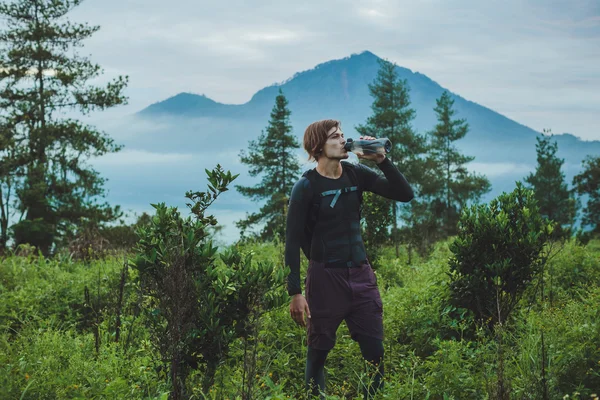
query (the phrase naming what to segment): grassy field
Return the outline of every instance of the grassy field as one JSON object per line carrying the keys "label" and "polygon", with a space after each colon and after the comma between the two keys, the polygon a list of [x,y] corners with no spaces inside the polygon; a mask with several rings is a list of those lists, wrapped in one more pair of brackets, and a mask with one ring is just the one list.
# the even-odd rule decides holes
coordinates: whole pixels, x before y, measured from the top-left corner
{"label": "grassy field", "polygon": [[[378,399],[496,399],[500,353],[504,383],[509,389],[511,399],[542,399],[545,386],[549,399],[589,399],[600,394],[600,241],[592,241],[585,248],[568,242],[550,262],[545,271],[543,300],[539,290],[539,279],[530,286],[509,321],[493,335],[474,324],[468,313],[452,307],[449,302],[448,243],[440,243],[429,259],[416,259],[408,266],[406,253],[396,259],[393,249],[387,249],[375,267],[384,306],[386,384]],[[0,260],[0,399],[166,399],[170,390],[167,368],[153,344],[145,319],[144,300],[139,294],[135,271],[129,267],[123,288],[123,300],[119,302],[124,256],[86,263],[72,261],[69,257],[49,259],[33,256],[9,256]],[[187,383],[194,399],[303,399],[304,361],[306,349],[305,330],[293,324],[286,305],[262,316],[255,324],[257,334],[247,340],[236,341],[226,360],[219,368],[214,385],[208,393],[202,393],[200,372],[192,372]],[[338,332],[338,340],[326,363],[327,394],[330,399],[359,399],[359,383],[366,379],[364,364],[357,344],[350,339],[347,327],[343,323]],[[255,262],[270,261],[281,266],[281,247],[271,244],[254,244],[243,247],[242,252],[253,252]],[[542,361],[542,332],[544,337],[545,365]],[[303,260],[303,277],[307,266]]]}

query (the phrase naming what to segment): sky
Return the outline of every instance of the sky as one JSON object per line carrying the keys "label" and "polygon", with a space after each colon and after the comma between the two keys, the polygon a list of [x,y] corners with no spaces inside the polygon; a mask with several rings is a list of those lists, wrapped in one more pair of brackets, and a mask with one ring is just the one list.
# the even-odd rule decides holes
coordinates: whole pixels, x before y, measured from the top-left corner
{"label": "sky", "polygon": [[125,93],[129,98],[129,104],[104,114],[109,118],[129,114],[181,92],[204,94],[215,101],[231,104],[243,104],[263,87],[286,80],[298,72],[314,68],[318,64],[368,50],[405,68],[424,74],[445,88],[469,100],[474,101],[536,130],[551,129],[553,133],[571,133],[585,140],[600,140],[600,5],[600,0],[509,0],[489,2],[460,0],[423,0],[417,1],[359,0],[250,1],[234,0],[210,1],[188,0],[86,0],[68,15],[72,21],[84,22],[101,27],[79,52],[104,67],[105,74],[99,81],[107,81],[119,75],[129,75],[129,84]]}
{"label": "sky", "polygon": [[[67,15],[72,22],[85,22],[101,27],[78,51],[104,68],[104,75],[92,83],[103,84],[120,75],[128,75],[129,83],[125,91],[130,104],[92,115],[91,122],[120,143],[132,136],[141,137],[161,128],[156,122],[130,124],[125,117],[181,92],[203,94],[216,101],[229,104],[243,104],[264,87],[287,80],[296,74],[331,60],[344,58],[367,50],[400,66],[425,75],[453,93],[487,107],[535,130],[551,129],[553,133],[570,133],[585,140],[600,140],[600,0],[514,0],[492,1],[458,0],[310,0],[297,1],[229,0],[212,1],[186,0],[86,0]],[[195,176],[185,177],[181,170],[201,171],[199,162],[211,164],[223,159],[239,163],[235,154],[225,155],[220,152],[199,156],[195,148],[186,153],[158,153],[127,147],[119,153],[107,155],[93,162],[108,180],[109,200],[134,213],[153,212],[150,202],[182,203],[183,188],[201,187]],[[233,223],[246,215],[237,203],[234,208],[229,191],[219,199],[220,208],[215,213],[228,241],[238,236]],[[522,176],[532,169],[533,165],[477,161],[470,168],[491,178],[512,174]],[[241,165],[232,164],[232,168],[242,169]]]}

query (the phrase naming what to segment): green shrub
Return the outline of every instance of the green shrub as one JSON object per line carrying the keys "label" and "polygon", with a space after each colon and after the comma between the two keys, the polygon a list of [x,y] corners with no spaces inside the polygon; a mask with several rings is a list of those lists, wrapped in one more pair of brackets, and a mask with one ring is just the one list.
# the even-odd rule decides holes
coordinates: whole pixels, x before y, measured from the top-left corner
{"label": "green shrub", "polygon": [[251,321],[257,318],[262,311],[278,305],[286,297],[283,288],[285,271],[269,263],[252,263],[253,253],[241,253],[235,248],[231,248],[219,255],[224,264],[216,264],[217,251],[209,237],[207,227],[217,223],[213,216],[205,216],[205,211],[236,176],[224,172],[219,165],[211,172],[207,170],[209,184],[207,192],[187,192],[186,197],[194,203],[189,205],[195,218],[182,218],[176,208],[162,204],[154,205],[156,212],[149,224],[140,228],[136,256],[132,264],[139,273],[140,287],[146,298],[146,310],[152,339],[169,368],[169,378],[173,386],[172,395],[173,399],[188,398],[190,391],[186,381],[191,370],[200,368],[203,373],[202,392],[206,394],[213,383],[218,368],[227,355],[232,341],[240,337],[247,338],[254,333]]}
{"label": "green shrub", "polygon": [[471,310],[478,321],[485,322],[491,328],[497,323],[505,322],[522,295],[542,266],[541,253],[551,232],[551,226],[542,219],[532,191],[524,189],[519,181],[516,188],[511,194],[504,193],[488,204],[474,205],[463,212],[460,219],[458,235],[450,247],[453,254],[449,262],[451,278],[452,303],[458,307]]}

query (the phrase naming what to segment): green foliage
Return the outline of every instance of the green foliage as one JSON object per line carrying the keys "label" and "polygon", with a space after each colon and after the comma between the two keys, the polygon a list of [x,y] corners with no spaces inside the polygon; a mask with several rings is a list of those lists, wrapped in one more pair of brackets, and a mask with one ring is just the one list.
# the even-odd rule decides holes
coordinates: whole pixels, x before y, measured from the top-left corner
{"label": "green foliage", "polygon": [[162,204],[154,205],[156,212],[149,225],[139,230],[140,240],[137,249],[137,255],[133,263],[140,275],[140,286],[145,298],[153,341],[169,366],[174,398],[185,398],[190,393],[185,383],[190,370],[200,366],[204,372],[202,388],[205,394],[212,385],[217,368],[226,356],[232,341],[239,337],[246,337],[252,333],[249,320],[258,316],[262,311],[279,305],[284,297],[282,290],[285,270],[275,269],[272,263],[252,263],[252,253],[243,254],[234,249],[221,253],[220,257],[224,264],[220,266],[216,263],[217,250],[208,239],[207,226],[217,224],[216,218],[205,214],[206,210],[237,176],[225,173],[218,164],[216,170],[208,171],[208,192],[189,192],[185,195],[194,203],[188,204],[195,218],[183,219],[176,208]]}
{"label": "green foliage", "polygon": [[240,229],[243,237],[248,229],[261,223],[265,224],[259,235],[262,240],[273,240],[277,237],[281,238],[285,237],[285,224],[287,213],[288,196],[300,173],[300,165],[293,151],[300,146],[295,137],[291,134],[292,128],[289,121],[291,111],[287,108],[288,102],[280,89],[275,101],[276,103],[272,110],[266,132],[262,132],[257,141],[251,140],[249,144],[249,154],[241,149],[240,156],[241,162],[250,166],[249,174],[254,177],[260,174],[263,175],[261,182],[253,187],[247,187],[236,185],[236,189],[243,195],[255,200],[268,199],[257,213],[247,215],[246,219],[236,222],[236,226]]}
{"label": "green foliage", "polygon": [[552,236],[553,239],[565,239],[571,236],[572,226],[575,221],[577,204],[572,191],[568,189],[564,174],[561,170],[564,160],[557,157],[556,154],[558,150],[557,143],[551,143],[552,135],[549,131],[544,130],[544,132],[537,140],[536,148],[538,164],[534,173],[530,173],[525,179],[529,186],[535,193],[535,198],[539,206],[540,212],[545,219],[553,221],[557,223]]}
{"label": "green foliage", "polygon": [[107,241],[109,248],[115,250],[131,251],[137,243],[138,239],[136,231],[141,227],[150,223],[151,218],[150,215],[145,212],[138,216],[135,222],[129,225],[122,223],[116,225],[99,227],[98,235]]}
{"label": "green foliage", "polygon": [[553,257],[548,262],[545,272],[545,280],[546,284],[545,293],[546,300],[552,306],[564,303],[565,301],[579,298],[593,288],[600,286],[600,259],[593,256],[594,253],[589,251],[584,247],[578,244],[576,240],[570,240],[564,244],[564,247]]}
{"label": "green foliage", "polygon": [[[115,303],[123,260],[116,258],[94,261],[88,265],[65,256],[52,260],[34,254],[24,257],[11,255],[0,260],[0,398],[97,398],[166,399],[173,388],[168,367],[152,339],[154,319],[149,299],[139,293],[136,269],[129,269],[123,305],[122,341],[115,342]],[[484,329],[473,330],[472,313],[449,304],[452,292],[448,261],[453,241],[436,243],[429,258],[414,256],[412,265],[407,265],[408,254],[404,246],[396,259],[394,246],[382,247],[380,255],[380,265],[376,272],[384,306],[385,386],[379,399],[495,399],[498,344]],[[523,297],[502,331],[505,381],[513,398],[541,399],[541,335],[543,330],[546,348],[546,374],[549,398],[590,398],[600,385],[598,305],[600,298],[598,268],[600,242],[594,239],[585,247],[570,241],[549,261],[545,270],[545,301],[534,295]],[[201,399],[251,398],[256,399],[304,399],[304,370],[306,351],[306,331],[293,322],[286,304],[249,315],[248,320],[235,326],[247,334],[231,339],[227,355],[219,363],[212,386],[206,391],[203,386],[207,370],[200,364],[191,370],[186,381],[190,398]],[[230,246],[215,253],[209,292],[223,292],[232,284],[237,292],[244,291],[244,280],[253,280],[267,264],[281,265],[281,248],[274,244],[253,241],[240,245]],[[360,384],[367,379],[358,344],[351,339],[346,325],[342,324],[337,333],[337,343],[327,359],[326,372],[328,399],[360,399]],[[101,345],[97,351],[92,327],[81,326],[84,315],[83,291],[88,286],[94,308],[98,292],[102,311],[98,327]],[[276,289],[262,296],[266,307],[286,298],[281,280]],[[224,260],[240,263],[233,269]],[[286,274],[280,266],[270,272]],[[547,300],[553,290],[554,306]],[[305,273],[307,264],[303,261],[301,271]]]}
{"label": "green foliage", "polygon": [[[369,84],[369,90],[373,99],[372,108],[372,115],[368,117],[366,123],[354,127],[359,134],[381,138],[386,137],[392,141],[392,148],[388,156],[391,160],[405,176],[410,184],[417,189],[422,180],[422,163],[420,155],[425,152],[425,138],[415,133],[411,124],[415,116],[415,110],[410,107],[410,89],[406,81],[399,78],[396,65],[386,60],[378,60],[380,67],[376,77],[373,82]],[[397,201],[375,199],[365,196],[365,208],[367,212],[363,214],[365,220],[367,239],[371,242],[369,248],[373,246],[375,241],[383,244],[384,232],[387,232],[390,221],[392,226],[392,241],[396,247],[396,252],[399,252],[398,217],[400,213],[403,219],[410,221],[411,210],[409,205],[402,204],[399,214]],[[369,206],[378,207],[380,213],[368,212]],[[372,249],[373,252],[377,253],[377,249]]]}
{"label": "green foliage", "polygon": [[423,260],[415,259],[413,265],[407,266],[405,261],[408,255],[402,253],[402,259],[398,260],[393,257],[384,258],[382,265],[377,271],[378,285],[386,290],[386,297],[384,309],[384,324],[386,328],[386,334],[395,343],[401,346],[403,352],[407,351],[420,357],[427,357],[432,355],[436,348],[435,342],[436,338],[451,339],[462,339],[469,328],[473,317],[464,309],[460,309],[449,305],[450,293],[449,286],[450,282],[446,262],[449,256],[448,246],[440,244],[434,250],[429,260]]}
{"label": "green foliage", "polygon": [[475,342],[450,340],[442,341],[435,339],[437,349],[432,356],[426,359],[423,366],[428,372],[423,379],[423,385],[427,391],[427,397],[435,399],[479,399],[486,398],[489,393],[488,383],[489,375],[489,367],[486,363],[490,350],[486,346],[482,346]]}
{"label": "green foliage", "polygon": [[[0,273],[0,329],[6,330],[12,334],[19,335],[22,327],[36,322],[43,326],[52,325],[76,329],[81,332],[89,332],[90,322],[86,320],[86,312],[90,307],[102,314],[104,309],[110,306],[114,297],[118,279],[116,272],[119,268],[118,264],[106,263],[106,260],[92,262],[85,267],[73,265],[70,259],[53,260],[33,255],[28,257],[11,257],[2,259]],[[92,304],[86,304],[84,294],[87,287],[92,289]]]}
{"label": "green foliage", "polygon": [[441,218],[436,218],[436,215],[442,215],[443,204],[440,201],[432,200],[425,197],[416,197],[407,205],[403,205],[403,218],[406,224],[397,230],[400,241],[408,245],[409,255],[408,263],[411,264],[413,259],[413,250],[416,250],[417,254],[422,257],[427,257],[433,250],[436,241],[440,239],[440,231],[439,227],[442,225]]}
{"label": "green foliage", "polygon": [[432,354],[436,348],[434,341],[440,334],[442,323],[442,318],[445,314],[443,300],[447,298],[447,281],[441,276],[434,277],[423,273],[420,269],[405,271],[404,280],[416,279],[423,280],[418,286],[424,291],[415,290],[415,286],[389,288],[388,297],[384,306],[386,334],[391,336],[396,342],[420,357],[426,357]]}
{"label": "green foliage", "polygon": [[124,358],[119,345],[109,342],[110,336],[102,339],[109,344],[102,347],[100,353],[96,354],[93,335],[89,334],[81,335],[71,329],[63,329],[53,326],[36,328],[33,324],[28,326],[10,343],[3,341],[0,346],[3,350],[0,354],[0,397],[4,399],[90,398],[158,398],[163,393],[168,393],[170,387],[164,379],[159,379],[153,357],[152,350],[147,341],[142,342],[137,350],[137,356],[133,358]]}
{"label": "green foliage", "polygon": [[433,207],[428,213],[435,218],[441,220],[440,233],[441,237],[447,237],[455,234],[460,213],[470,202],[477,202],[482,195],[490,191],[491,187],[490,183],[485,176],[468,172],[466,164],[474,160],[474,157],[462,155],[453,143],[464,138],[468,132],[469,127],[465,119],[453,119],[456,112],[453,108],[454,101],[445,90],[436,102],[435,110],[438,122],[430,134],[431,141],[426,160],[427,169],[425,183],[422,189],[423,200],[429,203]]}
{"label": "green foliage", "polygon": [[458,236],[450,247],[453,254],[449,261],[453,305],[473,311],[476,319],[487,323],[491,326],[505,321],[517,303],[524,291],[542,267],[542,251],[551,231],[551,225],[542,219],[532,193],[517,181],[517,188],[510,194],[503,193],[487,205],[473,206],[465,210],[460,218]]}
{"label": "green foliage", "polygon": [[594,234],[600,234],[600,157],[594,157],[588,156],[583,162],[583,171],[572,179],[575,192],[581,196],[588,195],[587,203],[583,211],[582,225],[589,226]]}
{"label": "green foliage", "polygon": [[410,182],[413,177],[410,172],[414,166],[411,163],[415,156],[422,152],[424,139],[415,133],[411,125],[412,121],[415,117],[415,110],[410,107],[410,89],[406,81],[399,78],[396,65],[386,60],[378,60],[380,67],[374,81],[368,85],[370,93],[373,98],[372,108],[372,115],[368,117],[366,123],[354,127],[359,134],[377,137],[388,137],[392,142],[392,148],[388,156],[406,175]]}
{"label": "green foliage", "polygon": [[11,226],[9,219],[16,212],[22,213],[24,218],[12,226],[15,244],[28,243],[37,247],[46,255],[61,237],[69,234],[85,220],[100,224],[118,219],[121,213],[120,209],[97,201],[105,195],[103,185],[105,180],[86,163],[87,159],[120,150],[110,137],[79,121],[59,117],[72,108],[85,114],[95,110],[101,110],[126,103],[126,99],[122,94],[128,78],[119,77],[104,87],[92,86],[87,83],[102,74],[101,67],[78,55],[76,49],[100,27],[71,23],[64,18],[82,0],[18,0],[0,3],[0,12],[5,22],[0,33],[0,86],[0,127],[1,137],[0,158],[3,166],[0,170],[0,248],[5,246]]}
{"label": "green foliage", "polygon": [[600,299],[600,291],[598,286],[591,286],[585,291],[579,291],[577,295],[562,302],[559,307],[547,308],[540,312],[522,310],[517,318],[515,331],[511,334],[510,343],[513,348],[508,368],[513,388],[513,394],[519,398],[538,398],[541,391],[541,353],[540,332],[544,331],[548,355],[547,367],[549,394],[549,398],[563,398],[578,391],[583,398],[589,398],[600,386],[600,325],[600,311],[597,306]]}
{"label": "green foliage", "polygon": [[363,192],[363,205],[361,226],[362,230],[362,236],[369,261],[374,268],[378,268],[380,253],[383,247],[389,240],[389,235],[388,228],[392,222],[393,217],[390,207],[390,201],[381,196],[368,192]]}

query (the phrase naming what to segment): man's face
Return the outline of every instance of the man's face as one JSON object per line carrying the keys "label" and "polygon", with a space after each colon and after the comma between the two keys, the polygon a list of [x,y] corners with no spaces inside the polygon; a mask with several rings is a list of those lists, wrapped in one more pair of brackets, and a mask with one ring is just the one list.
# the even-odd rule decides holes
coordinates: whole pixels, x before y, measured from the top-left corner
{"label": "man's face", "polygon": [[328,132],[328,138],[323,148],[322,156],[328,158],[341,160],[342,159],[346,159],[349,157],[348,153],[344,148],[346,141],[343,132],[337,127],[332,127]]}

